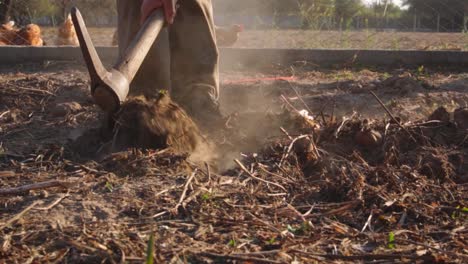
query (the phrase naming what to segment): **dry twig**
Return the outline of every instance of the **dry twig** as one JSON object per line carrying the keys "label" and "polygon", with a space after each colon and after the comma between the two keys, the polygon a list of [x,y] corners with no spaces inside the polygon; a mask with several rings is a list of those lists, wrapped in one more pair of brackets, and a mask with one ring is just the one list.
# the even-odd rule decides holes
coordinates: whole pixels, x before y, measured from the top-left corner
{"label": "dry twig", "polygon": [[9,227],[12,224],[20,219],[28,212],[36,206],[39,202],[40,201],[36,201],[33,203],[25,209],[1,226],[0,227],[0,231],[1,231],[5,228]]}
{"label": "dry twig", "polygon": [[233,160],[235,161],[244,172],[252,178],[259,181],[264,182],[264,183],[273,185],[287,192],[287,189],[282,186],[282,185],[272,182],[262,179],[253,175],[238,159]]}
{"label": "dry twig", "polygon": [[58,187],[69,188],[77,183],[78,182],[71,182],[55,180],[50,180],[52,181],[49,181],[37,183],[21,186],[12,188],[0,189],[0,196],[13,195],[21,194],[32,190],[47,189],[47,188]]}
{"label": "dry twig", "polygon": [[33,209],[38,210],[47,211],[51,209],[60,203],[61,201],[70,196],[68,193],[64,195],[63,195],[57,199],[52,203],[49,205],[45,207],[41,207],[35,208]]}
{"label": "dry twig", "polygon": [[225,259],[238,260],[246,262],[263,263],[279,263],[277,264],[283,263],[283,262],[270,259],[259,258],[255,257],[249,257],[237,255],[225,255],[207,252],[200,252],[198,254],[212,258],[221,259]]}
{"label": "dry twig", "polygon": [[409,131],[409,130],[404,127],[395,117],[391,112],[385,105],[379,97],[372,91],[369,92],[374,96],[374,97],[387,113],[394,122],[402,129],[406,132],[415,143],[417,142],[415,138],[413,136]]}
{"label": "dry twig", "polygon": [[188,179],[184,187],[184,189],[180,197],[178,202],[175,207],[171,210],[173,214],[177,214],[177,212],[180,206],[182,205],[187,193],[189,187],[192,181],[196,175],[196,174],[198,171],[198,169],[195,169],[194,171]]}

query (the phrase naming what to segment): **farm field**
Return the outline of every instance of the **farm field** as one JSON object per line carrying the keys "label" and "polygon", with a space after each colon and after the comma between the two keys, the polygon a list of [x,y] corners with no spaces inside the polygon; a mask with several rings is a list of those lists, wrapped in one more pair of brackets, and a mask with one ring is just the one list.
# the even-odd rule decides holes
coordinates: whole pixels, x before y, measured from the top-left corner
{"label": "farm field", "polygon": [[[248,30],[240,34],[240,40],[233,46],[240,48],[288,48],[345,49],[382,49],[403,50],[407,49],[426,50],[468,50],[468,34],[460,33],[434,33],[430,32],[424,33],[419,32],[415,33],[411,32],[387,32],[365,31],[358,32],[348,31],[323,31],[301,30]],[[94,42],[98,45],[106,46],[111,44],[115,28],[90,28],[89,30]],[[44,28],[44,38],[47,43],[54,44],[57,29],[53,28]]]}
{"label": "farm field", "polygon": [[[110,141],[100,134],[106,118],[91,100],[87,86],[88,77],[84,67],[62,63],[44,65],[24,65],[0,69],[0,245],[0,263],[143,263],[149,254],[159,263],[467,263],[468,133],[468,74],[460,69],[357,69],[277,68],[263,72],[241,71],[221,71],[221,108],[227,118],[225,129],[206,132],[216,146],[213,158],[203,163],[192,161],[188,155],[166,150],[129,149],[115,152],[105,150]],[[237,46],[261,47],[267,44],[292,48],[286,43],[270,43],[248,31]]]}

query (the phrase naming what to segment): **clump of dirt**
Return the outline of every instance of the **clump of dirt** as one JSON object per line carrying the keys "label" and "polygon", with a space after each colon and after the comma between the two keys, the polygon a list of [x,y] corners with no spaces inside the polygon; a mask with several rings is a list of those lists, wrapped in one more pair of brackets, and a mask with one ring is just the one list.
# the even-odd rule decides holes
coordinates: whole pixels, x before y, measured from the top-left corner
{"label": "clump of dirt", "polygon": [[468,129],[468,108],[459,108],[454,111],[454,121],[460,128],[464,129]]}
{"label": "clump of dirt", "polygon": [[[432,148],[422,148],[419,155],[420,163],[420,173],[426,176],[443,181],[450,180],[456,177],[456,173],[455,166],[451,161],[453,161],[457,163],[462,162],[461,156],[459,156],[453,153],[448,153],[442,149]],[[449,159],[451,155],[452,159]]]}
{"label": "clump of dirt", "polygon": [[444,123],[446,123],[450,121],[450,114],[445,107],[442,106],[438,108],[429,116],[428,121],[435,120],[440,121]]}
{"label": "clump of dirt", "polygon": [[458,108],[453,111],[454,112],[450,112],[444,107],[442,106],[438,108],[429,116],[430,117],[426,120],[431,121],[439,121],[444,124],[451,122],[459,128],[462,129],[468,129],[468,108],[464,107],[465,108]]}
{"label": "clump of dirt", "polygon": [[158,97],[149,99],[143,96],[128,98],[119,111],[114,115],[105,117],[100,127],[87,130],[75,140],[69,143],[71,156],[82,158],[105,159],[114,153],[119,153],[134,149],[140,149],[154,151],[167,149],[175,155],[181,155],[187,157],[192,162],[199,164],[208,163],[213,169],[217,169],[219,162],[218,156],[219,150],[215,148],[214,144],[201,133],[198,127],[181,107],[172,101],[168,95],[160,93]]}
{"label": "clump of dirt", "polygon": [[313,140],[310,136],[306,136],[299,139],[292,144],[293,150],[297,158],[298,164],[302,171],[305,177],[311,178],[309,176],[315,174],[313,173],[321,168],[317,167],[320,166],[320,155],[317,146]]}
{"label": "clump of dirt", "polygon": [[71,113],[76,113],[82,111],[82,106],[77,102],[66,102],[62,103],[58,103],[53,106],[50,110],[50,114],[54,117],[63,117]]}
{"label": "clump of dirt", "polygon": [[115,124],[113,128],[115,133],[114,138],[114,145],[119,149],[131,147],[148,148],[158,149],[170,147],[179,152],[192,152],[204,141],[197,126],[186,113],[184,110],[175,103],[167,95],[161,94],[157,99],[148,99],[144,97],[136,97],[128,99],[122,106],[118,113],[113,117]]}

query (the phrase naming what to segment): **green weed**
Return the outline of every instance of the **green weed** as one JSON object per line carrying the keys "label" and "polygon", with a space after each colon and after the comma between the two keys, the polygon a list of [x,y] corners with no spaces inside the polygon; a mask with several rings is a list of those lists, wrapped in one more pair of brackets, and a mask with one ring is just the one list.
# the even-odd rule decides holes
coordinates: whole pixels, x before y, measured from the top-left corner
{"label": "green weed", "polygon": [[209,192],[201,194],[201,199],[203,202],[207,202],[207,201],[211,200],[212,196],[211,193],[207,193]]}
{"label": "green weed", "polygon": [[151,233],[150,238],[148,242],[147,248],[147,252],[146,255],[147,255],[145,263],[148,264],[153,264],[154,262],[154,242],[155,238],[154,237],[154,233]]}
{"label": "green weed", "polygon": [[388,248],[391,249],[395,249],[395,234],[392,232],[390,232],[388,236]]}
{"label": "green weed", "polygon": [[105,185],[105,187],[109,192],[113,192],[114,190],[114,188],[112,184],[108,181],[107,181]]}
{"label": "green weed", "polygon": [[235,239],[231,239],[228,243],[228,246],[233,247],[234,247],[238,244],[237,243]]}

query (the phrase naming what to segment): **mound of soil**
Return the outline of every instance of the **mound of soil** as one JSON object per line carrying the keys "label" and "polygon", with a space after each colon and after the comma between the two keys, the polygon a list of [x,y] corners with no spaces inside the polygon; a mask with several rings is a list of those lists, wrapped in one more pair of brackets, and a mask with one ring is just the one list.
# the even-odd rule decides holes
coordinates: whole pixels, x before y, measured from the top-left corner
{"label": "mound of soil", "polygon": [[204,140],[197,126],[186,113],[184,110],[175,103],[167,95],[161,94],[157,99],[147,99],[144,97],[137,97],[128,99],[122,106],[118,113],[113,117],[114,121],[113,132],[114,130],[114,146],[118,149],[124,149],[130,147],[160,149],[170,147],[178,152],[192,153]]}
{"label": "mound of soil", "polygon": [[164,94],[160,94],[157,98],[148,99],[144,96],[128,98],[117,113],[111,116],[106,118],[105,126],[91,129],[85,132],[76,140],[70,144],[72,149],[84,157],[92,157],[96,155],[102,157],[110,153],[122,151],[132,148],[150,149],[157,150],[169,148],[175,153],[186,154],[195,154],[199,156],[211,145],[203,136],[198,127],[186,113],[185,111],[170,99],[170,97]]}

